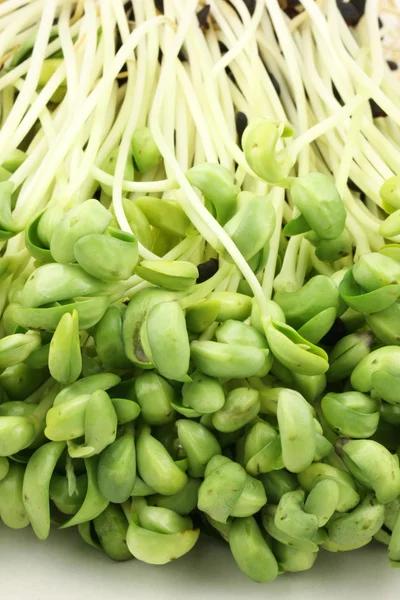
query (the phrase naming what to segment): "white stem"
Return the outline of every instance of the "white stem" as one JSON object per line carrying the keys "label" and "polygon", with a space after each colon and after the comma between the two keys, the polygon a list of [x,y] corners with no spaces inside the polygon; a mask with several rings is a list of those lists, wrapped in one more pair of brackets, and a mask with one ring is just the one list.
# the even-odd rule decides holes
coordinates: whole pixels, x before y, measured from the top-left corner
{"label": "white stem", "polygon": [[[72,121],[57,137],[57,152],[51,153],[46,164],[42,164],[37,171],[24,195],[20,194],[14,213],[15,219],[21,219],[23,215],[27,221],[35,213],[37,205],[51,184],[55,172],[62,162],[70,148],[79,134],[83,125],[95,108],[99,99],[112,85],[115,78],[137,44],[147,33],[151,29],[167,22],[164,17],[156,17],[152,20],[149,20],[131,33],[126,43],[121,46],[110,67],[96,87],[90,94]],[[26,205],[29,198],[29,210]]]}
{"label": "white stem", "polygon": [[71,3],[67,3],[62,9],[58,25],[61,47],[63,52],[67,83],[67,100],[69,104],[69,113],[72,112],[74,105],[78,87],[78,72],[76,56],[70,30],[70,25],[69,23],[71,7]]}
{"label": "white stem", "polygon": [[45,56],[49,36],[56,12],[57,4],[54,0],[46,0],[43,11],[35,43],[32,54],[32,62],[23,87],[17,98],[9,115],[0,132],[0,164],[2,164],[9,151],[12,144],[12,137],[25,112],[29,105],[32,94],[36,89]]}
{"label": "white stem", "polygon": [[[14,83],[18,79],[26,74],[30,70],[34,56],[31,56],[9,72],[3,75],[0,79],[0,91],[3,90]],[[59,37],[58,37],[47,45],[45,52],[45,59],[61,49],[61,42]],[[81,20],[70,27],[71,38],[75,36],[79,33],[82,24]]]}
{"label": "white stem", "polygon": [[262,17],[264,6],[264,0],[257,0],[255,10],[249,26],[245,28],[244,34],[231,50],[226,53],[212,68],[212,76],[217,77],[219,73],[227,67],[245,47],[250,42],[258,27]]}

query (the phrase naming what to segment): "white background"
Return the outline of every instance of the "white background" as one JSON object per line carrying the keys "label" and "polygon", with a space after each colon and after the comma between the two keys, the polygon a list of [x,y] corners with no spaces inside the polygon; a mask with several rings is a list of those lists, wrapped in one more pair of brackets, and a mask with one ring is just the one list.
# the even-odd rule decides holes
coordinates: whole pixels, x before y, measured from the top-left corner
{"label": "white background", "polygon": [[74,531],[52,531],[50,538],[45,542],[39,542],[30,530],[12,531],[0,525],[0,600],[198,600],[202,599],[281,600],[285,599],[314,600],[398,600],[400,596],[400,569],[389,568],[385,547],[377,544],[354,552],[332,554],[322,551],[312,570],[301,574],[284,574],[270,584],[257,584],[250,581],[238,571],[227,547],[205,538],[185,557],[162,567],[151,566],[134,560],[124,563],[115,563],[98,551],[87,546]]}

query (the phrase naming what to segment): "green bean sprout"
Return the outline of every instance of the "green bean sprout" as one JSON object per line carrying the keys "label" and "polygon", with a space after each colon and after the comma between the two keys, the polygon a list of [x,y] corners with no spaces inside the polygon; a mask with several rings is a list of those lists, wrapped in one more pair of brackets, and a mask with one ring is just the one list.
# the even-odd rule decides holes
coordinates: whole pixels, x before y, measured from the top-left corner
{"label": "green bean sprout", "polygon": [[298,0],[7,0],[0,5],[0,520],[11,529],[30,527],[41,541],[49,537],[52,526],[77,529],[84,542],[118,562],[135,558],[158,566],[189,553],[201,534],[214,536],[229,548],[239,569],[253,581],[270,582],[283,573],[310,570],[321,548],[331,552],[353,551],[376,540],[386,545],[391,566],[400,566],[400,94],[398,33],[400,8],[396,0]]}

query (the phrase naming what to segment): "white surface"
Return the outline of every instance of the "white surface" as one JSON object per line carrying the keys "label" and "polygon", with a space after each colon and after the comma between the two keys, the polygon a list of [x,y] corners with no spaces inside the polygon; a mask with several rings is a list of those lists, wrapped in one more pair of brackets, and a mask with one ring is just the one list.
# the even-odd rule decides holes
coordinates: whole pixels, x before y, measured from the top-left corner
{"label": "white surface", "polygon": [[296,599],[301,600],[357,600],[358,596],[365,600],[398,600],[400,589],[400,570],[389,568],[384,546],[376,545],[358,551],[342,554],[331,554],[323,551],[312,570],[301,574],[286,574],[270,584],[254,584],[238,571],[227,548],[206,538],[186,557],[163,567],[155,567],[135,561],[124,563],[113,562],[96,550],[86,546],[73,531],[52,531],[51,537],[45,542],[38,542],[30,530],[12,531],[0,526],[0,600],[7,600],[182,600],[219,599],[264,600]]}

